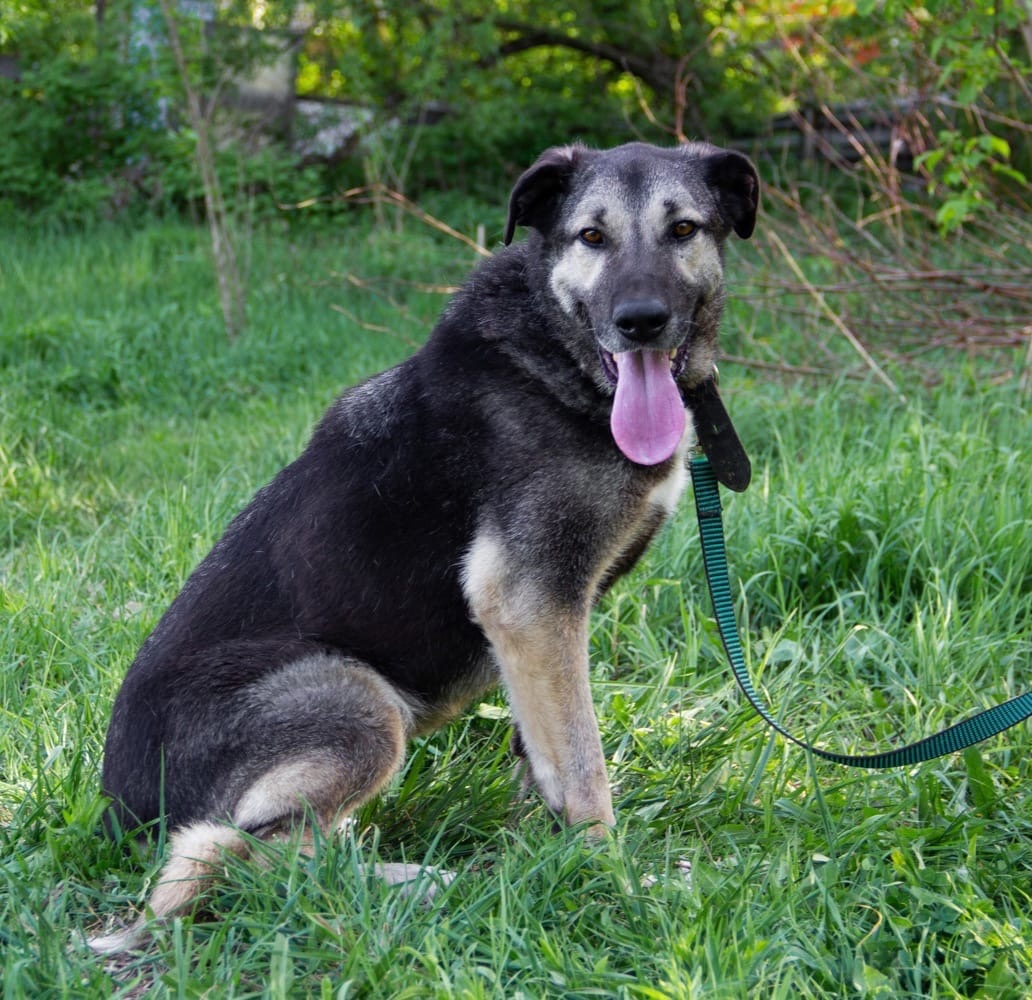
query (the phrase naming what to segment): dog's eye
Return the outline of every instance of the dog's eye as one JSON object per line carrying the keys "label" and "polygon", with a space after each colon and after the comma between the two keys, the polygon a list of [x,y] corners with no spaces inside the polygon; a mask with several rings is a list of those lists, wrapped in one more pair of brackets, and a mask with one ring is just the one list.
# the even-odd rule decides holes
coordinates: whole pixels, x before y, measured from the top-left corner
{"label": "dog's eye", "polygon": [[698,228],[695,223],[688,220],[680,220],[673,225],[672,230],[672,235],[678,239],[687,239],[693,236],[697,232]]}
{"label": "dog's eye", "polygon": [[605,243],[605,239],[604,235],[600,230],[593,228],[587,228],[580,231],[579,237],[582,242],[592,247],[600,247]]}

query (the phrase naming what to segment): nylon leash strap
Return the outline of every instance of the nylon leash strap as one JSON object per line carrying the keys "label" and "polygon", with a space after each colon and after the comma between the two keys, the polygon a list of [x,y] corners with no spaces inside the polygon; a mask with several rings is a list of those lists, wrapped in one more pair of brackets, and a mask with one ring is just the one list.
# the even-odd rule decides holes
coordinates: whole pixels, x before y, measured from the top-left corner
{"label": "nylon leash strap", "polygon": [[709,462],[704,456],[697,456],[691,460],[691,473],[708,587],[721,640],[737,681],[751,705],[770,726],[793,743],[826,760],[849,766],[878,769],[912,765],[964,749],[998,734],[1032,716],[1032,691],[981,712],[920,741],[882,753],[863,755],[842,754],[817,748],[790,733],[773,718],[754,688],[746,666],[736,621],[729,577],[718,483]]}

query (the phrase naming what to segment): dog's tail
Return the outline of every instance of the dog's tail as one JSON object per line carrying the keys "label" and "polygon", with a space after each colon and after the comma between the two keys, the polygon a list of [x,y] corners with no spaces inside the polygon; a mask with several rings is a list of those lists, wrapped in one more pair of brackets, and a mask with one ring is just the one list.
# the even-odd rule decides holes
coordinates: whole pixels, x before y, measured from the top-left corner
{"label": "dog's tail", "polygon": [[253,840],[241,831],[228,825],[211,822],[198,822],[172,834],[169,859],[164,867],[144,913],[129,928],[110,934],[91,937],[86,943],[97,954],[114,954],[133,949],[145,937],[149,919],[164,920],[186,911],[210,886],[218,874],[227,855],[243,858],[250,856]]}

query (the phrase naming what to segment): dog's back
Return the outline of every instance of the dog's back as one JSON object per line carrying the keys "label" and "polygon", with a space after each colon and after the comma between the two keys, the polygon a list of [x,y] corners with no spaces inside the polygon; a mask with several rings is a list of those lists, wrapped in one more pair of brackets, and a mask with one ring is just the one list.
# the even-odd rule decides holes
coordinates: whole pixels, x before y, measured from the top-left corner
{"label": "dog's back", "polygon": [[[326,413],[303,454],[257,494],[191,576],[136,657],[117,698],[105,748],[103,786],[114,801],[120,823],[127,828],[164,816],[173,828],[215,812],[231,812],[206,783],[188,777],[194,761],[253,757],[264,741],[249,734],[247,692],[256,680],[292,660],[333,648],[372,665],[410,697],[415,708],[429,712],[457,685],[483,670],[484,635],[469,619],[460,579],[461,559],[473,536],[476,498],[482,493],[493,421],[485,420],[478,398],[485,384],[476,319],[459,301],[432,342],[415,356],[345,393]],[[498,372],[493,417],[506,405],[502,358],[491,363]],[[490,261],[487,269],[507,268],[505,261]]]}
{"label": "dog's back", "polygon": [[[310,816],[326,830],[377,791],[401,765],[406,739],[451,717],[480,692],[503,680],[535,782],[551,808],[570,822],[613,823],[613,811],[588,683],[587,616],[600,591],[634,563],[674,504],[685,482],[684,456],[693,439],[682,399],[711,372],[722,300],[722,243],[730,230],[749,235],[755,213],[755,173],[744,158],[702,145],[674,153],[634,144],[605,154],[570,147],[546,153],[514,188],[507,235],[520,223],[536,230],[525,245],[504,250],[477,270],[450,304],[425,346],[407,361],[347,392],[329,409],[302,455],[254,497],[190,578],[141,650],[118,694],[105,748],[103,783],[122,829],[163,817],[175,833],[171,860],[152,904],[157,915],[174,912],[196,893],[183,880],[209,872],[221,849],[246,853],[246,837],[222,833],[224,823],[261,838],[288,830]],[[101,945],[124,948],[142,925]]]}

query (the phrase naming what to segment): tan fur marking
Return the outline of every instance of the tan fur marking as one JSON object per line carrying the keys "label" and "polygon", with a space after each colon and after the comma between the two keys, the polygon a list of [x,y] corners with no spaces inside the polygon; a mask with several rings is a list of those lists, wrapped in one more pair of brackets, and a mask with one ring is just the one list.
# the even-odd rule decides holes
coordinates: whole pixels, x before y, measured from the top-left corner
{"label": "tan fur marking", "polygon": [[[216,874],[225,853],[247,856],[247,841],[238,830],[222,824],[203,822],[186,827],[172,836],[169,859],[148,902],[147,909],[153,919],[163,920],[183,912],[206,891]],[[145,937],[149,917],[145,912],[128,928],[120,932],[92,938],[87,942],[93,951],[100,954],[112,954],[132,949]]]}
{"label": "tan fur marking", "polygon": [[327,784],[338,783],[339,762],[327,753],[311,753],[303,757],[283,763],[269,770],[245,791],[234,810],[233,820],[236,825],[247,828],[259,827],[272,822],[297,809],[299,801],[317,801],[324,796]]}
{"label": "tan fur marking", "polygon": [[[244,790],[233,811],[234,826],[213,822],[199,822],[179,830],[171,836],[169,857],[146,907],[153,920],[164,920],[184,911],[206,891],[219,871],[221,860],[227,851],[240,857],[251,857],[250,840],[237,826],[257,830],[261,840],[275,840],[284,835],[306,835],[296,829],[302,822],[305,807],[312,808],[317,824],[328,834],[346,815],[378,792],[403,763],[407,737],[413,725],[413,707],[383,678],[367,667],[348,663],[341,675],[354,695],[356,715],[365,714],[371,734],[380,737],[379,757],[371,760],[368,746],[349,768],[328,749],[308,751],[269,769]],[[313,656],[290,665],[261,683],[264,698],[289,688],[309,674],[319,678],[329,669],[341,669],[340,661],[332,657]],[[88,943],[95,952],[109,954],[133,949],[145,936],[149,918],[145,913],[124,931],[91,939]]]}
{"label": "tan fur marking", "polygon": [[556,607],[529,582],[511,580],[502,546],[488,534],[478,536],[466,562],[465,589],[473,612],[492,644],[538,788],[550,806],[571,824],[589,821],[610,825],[615,822],[602,747],[590,692],[587,646],[588,609],[572,612]]}

